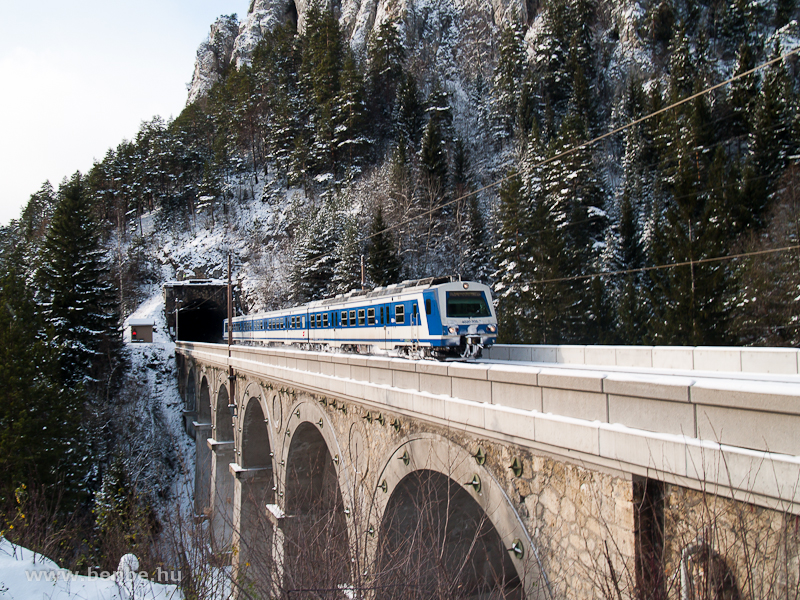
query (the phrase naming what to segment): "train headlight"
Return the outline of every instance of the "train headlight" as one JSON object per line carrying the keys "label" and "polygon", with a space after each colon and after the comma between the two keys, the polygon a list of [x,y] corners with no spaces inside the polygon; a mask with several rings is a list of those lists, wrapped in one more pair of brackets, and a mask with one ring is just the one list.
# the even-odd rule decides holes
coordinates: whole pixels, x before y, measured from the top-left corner
{"label": "train headlight", "polygon": [[458,332],[458,327],[456,326],[449,326],[448,329],[449,334],[457,334]]}
{"label": "train headlight", "polygon": [[487,331],[491,333],[497,332],[496,331],[497,329],[495,325],[491,325],[491,324],[487,326]]}

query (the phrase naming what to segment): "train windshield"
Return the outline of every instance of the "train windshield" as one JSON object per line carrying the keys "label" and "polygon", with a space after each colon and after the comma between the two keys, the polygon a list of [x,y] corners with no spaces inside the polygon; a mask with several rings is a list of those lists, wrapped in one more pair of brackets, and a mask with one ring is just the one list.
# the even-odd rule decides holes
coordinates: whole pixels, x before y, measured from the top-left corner
{"label": "train windshield", "polygon": [[446,307],[447,317],[454,318],[463,318],[490,317],[491,313],[483,293],[479,291],[448,291],[446,294]]}

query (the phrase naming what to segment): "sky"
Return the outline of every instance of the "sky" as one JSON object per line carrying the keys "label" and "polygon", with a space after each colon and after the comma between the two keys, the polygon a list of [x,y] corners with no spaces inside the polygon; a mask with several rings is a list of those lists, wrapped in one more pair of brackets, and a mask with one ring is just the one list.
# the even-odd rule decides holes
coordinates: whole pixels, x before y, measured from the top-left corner
{"label": "sky", "polygon": [[0,0],[0,226],[18,217],[27,200],[48,180],[57,188],[62,179],[80,170],[82,174],[125,139],[134,139],[141,123],[158,115],[166,119],[177,116],[185,105],[197,48],[208,36],[210,27],[219,15],[237,13],[241,22],[245,19],[250,0],[79,0],[73,3],[62,0]]}

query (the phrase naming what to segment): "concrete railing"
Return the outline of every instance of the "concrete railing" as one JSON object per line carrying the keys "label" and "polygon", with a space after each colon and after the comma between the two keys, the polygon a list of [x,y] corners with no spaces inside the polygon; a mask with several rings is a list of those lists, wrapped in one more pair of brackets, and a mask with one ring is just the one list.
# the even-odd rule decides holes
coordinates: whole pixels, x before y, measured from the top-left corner
{"label": "concrete railing", "polygon": [[599,346],[561,345],[496,345],[484,350],[484,358],[503,361],[546,363],[555,363],[567,365],[613,366],[617,367],[692,371],[735,372],[793,375],[800,375],[800,350],[792,348],[689,347],[651,346]]}
{"label": "concrete railing", "polygon": [[[366,407],[389,411],[562,455],[586,463],[676,481],[695,487],[719,488],[727,495],[746,493],[771,506],[786,500],[800,513],[800,380],[797,376],[759,376],[755,379],[679,374],[648,373],[638,365],[633,373],[615,370],[586,369],[574,364],[445,363],[235,346],[229,363],[238,371],[270,379],[314,393],[334,395]],[[201,362],[226,368],[229,364],[226,346],[182,343],[179,350]],[[622,347],[615,347],[615,356],[626,356]],[[651,357],[661,348],[650,348]],[[642,349],[630,348],[634,356]]]}

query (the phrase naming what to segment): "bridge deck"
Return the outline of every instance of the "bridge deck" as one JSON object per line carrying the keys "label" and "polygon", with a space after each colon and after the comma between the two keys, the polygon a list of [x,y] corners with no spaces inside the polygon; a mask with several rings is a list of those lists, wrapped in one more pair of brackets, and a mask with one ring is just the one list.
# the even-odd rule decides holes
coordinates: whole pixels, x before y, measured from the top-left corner
{"label": "bridge deck", "polygon": [[[530,360],[496,360],[504,348],[493,349],[489,359],[471,363],[441,363],[268,348],[233,346],[230,359],[226,345],[181,343],[178,350],[200,362],[225,367],[321,395],[330,395],[358,405],[364,410],[378,410],[422,420],[549,453],[600,468],[653,477],[769,506],[777,506],[800,514],[800,380],[797,350],[755,351],[748,349],[681,349],[614,347],[523,347],[529,354],[507,347],[509,355]],[[552,356],[556,361],[535,360]]]}

